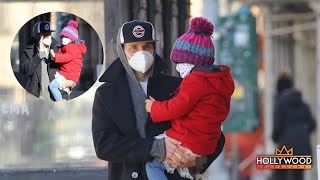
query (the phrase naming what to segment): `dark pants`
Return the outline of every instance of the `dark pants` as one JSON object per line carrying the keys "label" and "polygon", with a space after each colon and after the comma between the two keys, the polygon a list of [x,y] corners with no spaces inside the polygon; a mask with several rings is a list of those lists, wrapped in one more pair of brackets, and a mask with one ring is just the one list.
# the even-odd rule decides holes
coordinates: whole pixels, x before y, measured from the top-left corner
{"label": "dark pants", "polygon": [[274,175],[274,180],[303,180],[303,170],[275,170]]}

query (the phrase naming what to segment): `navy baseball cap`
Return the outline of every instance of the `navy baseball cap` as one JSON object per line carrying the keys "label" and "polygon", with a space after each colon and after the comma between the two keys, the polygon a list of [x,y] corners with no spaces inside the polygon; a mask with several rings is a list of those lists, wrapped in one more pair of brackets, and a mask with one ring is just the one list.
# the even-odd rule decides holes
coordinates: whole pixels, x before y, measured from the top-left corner
{"label": "navy baseball cap", "polygon": [[41,22],[37,22],[34,26],[34,33],[50,33],[56,31],[51,29],[51,25],[50,22],[46,21],[39,21]]}
{"label": "navy baseball cap", "polygon": [[153,25],[149,22],[145,21],[133,20],[134,21],[130,21],[123,24],[120,31],[120,42],[121,44],[135,42],[149,41],[153,41],[153,42],[157,41],[155,38],[155,31]]}

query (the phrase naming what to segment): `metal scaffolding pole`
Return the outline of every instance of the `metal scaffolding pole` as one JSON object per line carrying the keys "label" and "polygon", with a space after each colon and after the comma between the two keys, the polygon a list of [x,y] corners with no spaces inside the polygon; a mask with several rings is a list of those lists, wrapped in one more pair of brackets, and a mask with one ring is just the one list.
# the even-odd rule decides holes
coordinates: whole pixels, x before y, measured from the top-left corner
{"label": "metal scaffolding pole", "polygon": [[[318,125],[320,121],[320,8],[319,11],[317,13],[317,37],[316,54],[316,83],[317,101],[316,114]],[[317,135],[318,139],[320,136],[320,128],[316,128],[318,129]],[[320,166],[320,164],[317,165]],[[319,141],[319,139],[317,140]]]}
{"label": "metal scaffolding pole", "polygon": [[[316,116],[318,124],[320,120],[320,115],[320,12],[318,8],[317,17],[317,21],[316,19],[317,25],[317,31],[316,29],[317,37],[316,54],[316,84],[317,99]],[[320,159],[320,145],[318,145],[317,148],[317,156],[318,176],[318,180],[320,180]],[[317,136],[319,139],[320,135],[320,128],[316,128],[318,129]]]}
{"label": "metal scaffolding pole", "polygon": [[[264,115],[265,133],[265,137],[266,143],[265,141],[266,147],[266,152],[272,154],[274,150],[274,146],[272,140],[271,141],[272,125],[272,117],[273,97],[273,83],[274,77],[273,73],[269,73],[273,71],[273,63],[272,42],[272,36],[266,33],[265,36],[265,51],[264,55],[265,63],[265,83],[264,98],[265,105],[264,103],[265,108]],[[272,28],[272,21],[265,20],[265,26],[266,32],[270,31]]]}
{"label": "metal scaffolding pole", "polygon": [[[316,27],[317,25],[316,32],[316,74],[316,95],[317,99],[316,104],[316,113],[315,111],[316,116],[317,124],[319,124],[320,121],[320,3],[318,2],[314,2],[310,3],[310,5],[311,9],[312,8],[316,15],[317,16],[316,21]],[[319,170],[320,164],[320,158],[318,157],[317,165],[318,167],[318,180],[320,180],[320,168]],[[320,132],[320,130],[319,125],[318,125],[317,132],[317,136],[316,134],[317,140],[315,141],[319,142]],[[318,144],[317,151],[318,153],[319,151],[319,146]],[[319,157],[319,152],[318,155]]]}

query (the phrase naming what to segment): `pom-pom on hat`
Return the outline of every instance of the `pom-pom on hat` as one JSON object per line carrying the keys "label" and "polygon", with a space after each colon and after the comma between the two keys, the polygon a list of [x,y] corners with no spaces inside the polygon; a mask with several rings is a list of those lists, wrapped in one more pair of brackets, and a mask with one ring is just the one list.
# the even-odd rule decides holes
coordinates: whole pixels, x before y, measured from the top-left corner
{"label": "pom-pom on hat", "polygon": [[78,23],[76,21],[72,20],[69,21],[67,26],[63,28],[60,34],[60,38],[65,37],[69,38],[70,39],[72,40],[70,41],[74,41],[78,40],[78,32],[77,27],[78,29]]}
{"label": "pom-pom on hat", "polygon": [[171,52],[170,57],[171,61],[175,63],[187,63],[199,66],[199,65],[206,66],[213,64],[215,59],[214,57],[215,53],[214,45],[211,39],[211,36],[213,32],[214,26],[210,21],[205,18],[201,17],[197,17],[192,19],[190,23],[188,32],[179,37],[176,41]]}

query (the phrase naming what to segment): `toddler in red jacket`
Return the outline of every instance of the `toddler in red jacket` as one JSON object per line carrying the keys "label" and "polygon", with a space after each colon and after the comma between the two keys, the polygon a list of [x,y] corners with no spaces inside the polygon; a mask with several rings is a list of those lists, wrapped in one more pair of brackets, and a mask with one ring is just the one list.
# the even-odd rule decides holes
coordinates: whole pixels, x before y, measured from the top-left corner
{"label": "toddler in red jacket", "polygon": [[60,34],[61,42],[62,40],[62,45],[59,49],[59,53],[50,52],[53,57],[55,62],[59,64],[59,71],[55,75],[55,79],[49,84],[49,88],[55,100],[55,101],[59,101],[63,100],[61,94],[59,90],[65,90],[68,94],[70,91],[70,87],[66,87],[65,80],[71,80],[74,84],[78,82],[80,77],[81,70],[82,64],[82,55],[86,53],[86,47],[84,41],[79,40],[78,33],[78,23],[74,20],[69,21],[67,26],[63,28]]}
{"label": "toddler in red jacket", "polygon": [[[153,122],[171,121],[172,127],[163,134],[156,137],[159,138],[167,136],[181,142],[181,146],[186,147],[191,155],[198,157],[213,154],[216,148],[221,132],[221,124],[227,117],[229,113],[231,96],[234,90],[234,82],[230,72],[230,67],[223,65],[214,65],[214,46],[211,39],[213,31],[213,24],[203,17],[198,17],[191,20],[189,31],[177,39],[171,52],[170,59],[177,64],[176,69],[180,74],[183,79],[179,87],[175,92],[173,97],[167,101],[155,101],[152,97],[146,100],[146,111],[150,113],[151,118]],[[166,179],[164,169],[173,174],[174,168],[170,167],[166,162],[160,163],[155,160],[151,163],[147,163],[146,168],[147,174],[149,179]],[[182,177],[193,179],[187,168],[178,168],[177,170]]]}

